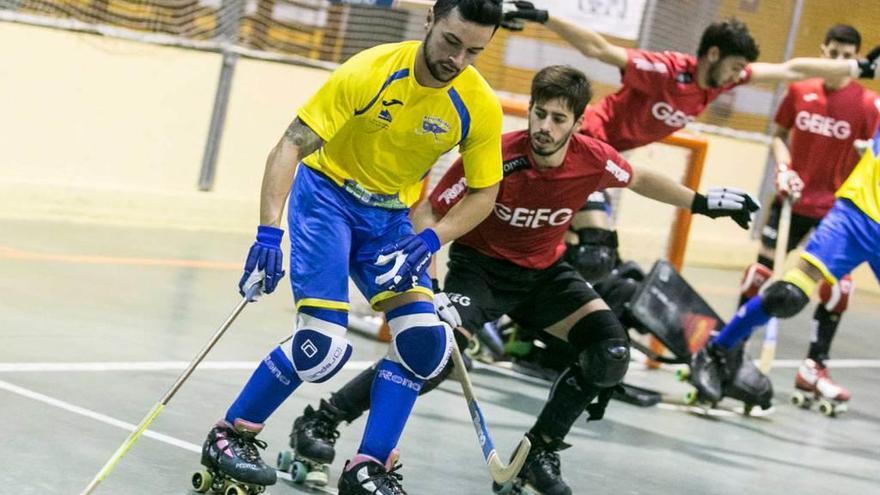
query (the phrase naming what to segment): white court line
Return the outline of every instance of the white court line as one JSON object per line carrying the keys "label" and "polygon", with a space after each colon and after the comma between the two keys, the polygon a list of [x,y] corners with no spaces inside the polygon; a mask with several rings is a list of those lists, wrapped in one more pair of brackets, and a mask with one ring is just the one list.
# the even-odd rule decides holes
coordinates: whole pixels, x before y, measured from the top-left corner
{"label": "white court line", "polygon": [[[135,430],[136,426],[132,424],[58,399],[0,380],[0,389],[56,407],[130,432]],[[201,453],[201,446],[147,429],[143,432],[142,436],[146,437],[195,453]],[[337,494],[336,490],[325,488],[315,487],[312,490],[330,494]],[[277,471],[278,477],[292,482],[291,474],[281,471]]]}
{"label": "white court line", "polygon": [[[190,362],[178,361],[160,361],[158,362],[93,362],[71,363],[0,363],[0,373],[23,372],[65,372],[88,371],[147,371],[182,370],[189,366]],[[254,370],[259,363],[258,359],[253,361],[205,361],[199,364],[198,370]],[[350,361],[343,366],[343,370],[354,371],[361,371],[371,366],[374,362],[366,361]]]}

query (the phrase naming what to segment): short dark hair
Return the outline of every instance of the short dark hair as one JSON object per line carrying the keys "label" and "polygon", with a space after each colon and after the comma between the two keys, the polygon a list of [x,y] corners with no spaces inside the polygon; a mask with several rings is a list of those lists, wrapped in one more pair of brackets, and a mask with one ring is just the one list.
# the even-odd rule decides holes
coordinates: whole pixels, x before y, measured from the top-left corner
{"label": "short dark hair", "polygon": [[486,26],[493,26],[498,27],[502,21],[503,13],[501,0],[437,0],[433,7],[434,21],[438,21],[447,16],[455,9],[457,8],[462,18],[467,21]]}
{"label": "short dark hair", "polygon": [[858,30],[853,27],[854,26],[843,24],[837,24],[828,29],[825,36],[824,44],[827,44],[832,41],[836,41],[843,44],[848,44],[855,45],[856,51],[860,50],[861,44],[861,36]]}
{"label": "short dark hair", "polygon": [[586,106],[593,96],[590,82],[582,71],[568,65],[556,65],[543,68],[532,78],[530,106],[537,103],[541,103],[560,98],[566,103],[576,119],[582,115]]}
{"label": "short dark hair", "polygon": [[745,23],[734,18],[710,24],[703,32],[697,54],[699,58],[707,54],[710,48],[714,46],[718,47],[722,59],[728,56],[743,56],[750,62],[757,60],[760,50],[754,39],[749,32]]}

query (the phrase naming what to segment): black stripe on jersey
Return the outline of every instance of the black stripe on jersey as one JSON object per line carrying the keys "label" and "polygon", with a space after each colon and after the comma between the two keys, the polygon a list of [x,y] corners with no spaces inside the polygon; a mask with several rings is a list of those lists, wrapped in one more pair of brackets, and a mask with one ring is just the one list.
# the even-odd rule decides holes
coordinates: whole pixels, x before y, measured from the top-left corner
{"label": "black stripe on jersey", "polygon": [[503,162],[503,176],[506,177],[511,174],[518,171],[522,170],[526,170],[531,168],[528,158],[525,156],[519,156]]}

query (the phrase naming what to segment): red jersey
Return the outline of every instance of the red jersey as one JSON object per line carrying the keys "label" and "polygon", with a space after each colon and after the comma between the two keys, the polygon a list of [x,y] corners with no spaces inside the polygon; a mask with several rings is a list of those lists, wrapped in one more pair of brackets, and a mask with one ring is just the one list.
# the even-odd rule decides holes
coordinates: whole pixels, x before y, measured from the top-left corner
{"label": "red jersey", "polygon": [[748,81],[751,75],[751,68],[744,69],[738,82],[724,87],[704,89],[697,84],[697,60],[694,56],[677,52],[654,52],[627,48],[627,66],[622,71],[622,87],[616,92],[587,107],[581,132],[606,142],[620,152],[658,141],[680,129],[693,120],[714,100],[723,92]]}
{"label": "red jersey", "polygon": [[[503,177],[492,214],[472,230],[456,241],[491,257],[502,259],[526,268],[544,269],[556,262],[565,253],[564,236],[574,215],[592,192],[611,187],[625,187],[631,179],[632,168],[611,146],[596,139],[579,134],[573,134],[563,163],[557,168],[537,169],[532,156],[528,130],[508,132],[502,136]],[[434,211],[443,215],[466,194],[467,186],[460,157],[444,175],[429,197]]]}
{"label": "red jersey", "polygon": [[854,81],[835,91],[825,87],[822,79],[811,79],[791,84],[775,115],[775,122],[783,128],[790,129],[789,146],[792,161],[791,166],[805,182],[801,199],[791,209],[796,214],[817,219],[823,217],[832,206],[835,199],[834,193],[851,173],[860,157],[853,147],[854,140],[872,138],[880,122],[880,102],[877,94],[863,87]]}

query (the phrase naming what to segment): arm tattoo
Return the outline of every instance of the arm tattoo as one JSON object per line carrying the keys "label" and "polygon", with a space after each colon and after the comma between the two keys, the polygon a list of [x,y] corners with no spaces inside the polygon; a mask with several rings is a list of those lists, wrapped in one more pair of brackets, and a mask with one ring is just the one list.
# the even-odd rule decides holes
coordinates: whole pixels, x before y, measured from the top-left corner
{"label": "arm tattoo", "polygon": [[284,134],[284,139],[298,148],[300,157],[304,157],[310,154],[319,148],[323,143],[320,137],[302,121],[297,117],[288,127]]}

